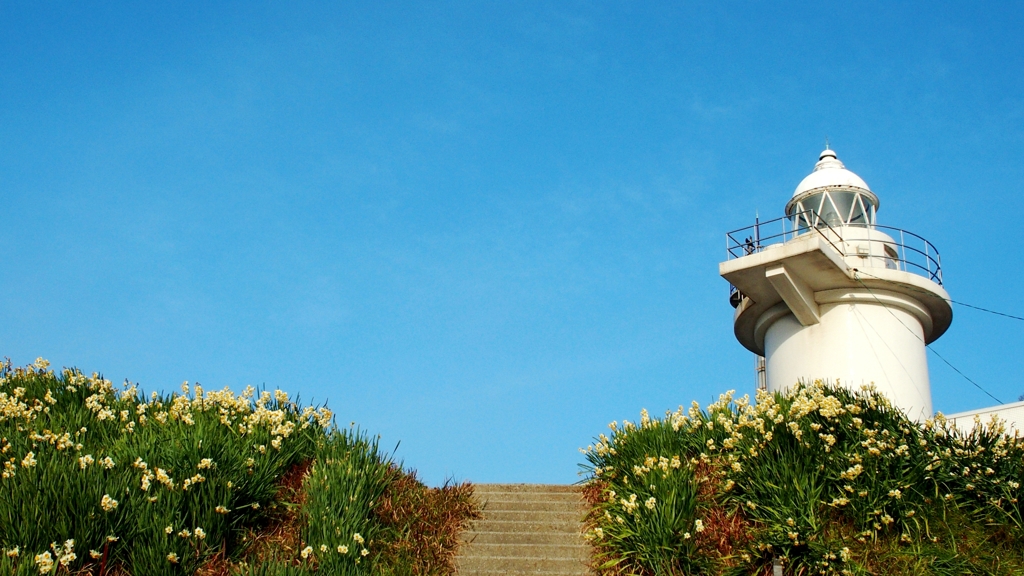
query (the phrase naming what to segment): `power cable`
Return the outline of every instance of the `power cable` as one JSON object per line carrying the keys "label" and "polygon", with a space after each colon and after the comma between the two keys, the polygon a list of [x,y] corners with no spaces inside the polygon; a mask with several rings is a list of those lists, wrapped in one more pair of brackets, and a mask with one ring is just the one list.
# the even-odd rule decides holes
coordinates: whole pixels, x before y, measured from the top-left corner
{"label": "power cable", "polygon": [[958,374],[998,403],[1003,404],[1004,402],[990,393],[966,375],[946,359],[933,348],[929,344],[925,347],[932,352],[936,356],[940,358],[941,360]]}
{"label": "power cable", "polygon": [[[1024,317],[1017,316],[962,302],[946,298],[941,298],[950,303],[1001,316],[1020,321],[1024,321]],[[895,284],[897,283],[889,279],[882,278],[863,271],[855,268],[854,267],[853,271],[878,280]],[[936,296],[933,292],[926,291],[915,287],[904,284],[899,284],[901,288],[929,295]]]}
{"label": "power cable", "polygon": [[[854,268],[854,278],[875,300],[880,305],[888,311],[900,324],[925,345],[924,346],[958,374],[995,401],[1000,404],[1005,403],[996,397],[956,367],[933,348],[929,345],[897,316],[893,313],[891,309],[882,302],[878,297],[857,275],[862,273]],[[874,276],[864,273],[865,274],[874,277]]]}

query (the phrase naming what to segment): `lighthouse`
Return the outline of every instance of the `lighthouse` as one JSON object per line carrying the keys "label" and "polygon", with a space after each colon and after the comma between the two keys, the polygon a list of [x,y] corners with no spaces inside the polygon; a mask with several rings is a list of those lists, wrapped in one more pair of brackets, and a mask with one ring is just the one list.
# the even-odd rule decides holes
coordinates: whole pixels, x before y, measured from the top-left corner
{"label": "lighthouse", "polygon": [[741,345],[763,358],[764,384],[768,391],[784,391],[800,382],[820,380],[855,389],[871,384],[914,420],[928,419],[933,412],[925,346],[942,336],[952,323],[952,309],[943,282],[940,255],[930,242],[914,233],[877,223],[881,198],[856,174],[845,167],[832,149],[823,150],[811,173],[799,183],[785,207],[784,216],[727,233],[727,259],[719,265],[720,274],[731,284],[730,302],[734,307],[734,332]]}

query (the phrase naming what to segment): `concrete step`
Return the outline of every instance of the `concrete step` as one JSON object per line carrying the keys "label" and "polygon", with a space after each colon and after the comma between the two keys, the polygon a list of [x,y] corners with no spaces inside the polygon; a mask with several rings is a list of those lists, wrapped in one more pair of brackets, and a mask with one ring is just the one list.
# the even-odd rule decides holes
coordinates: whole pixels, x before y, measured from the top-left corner
{"label": "concrete step", "polygon": [[457,566],[456,574],[464,575],[483,576],[588,576],[590,573],[586,567],[573,567],[566,569],[561,568],[552,570],[541,568],[532,569],[528,568],[510,567],[507,566],[495,569],[490,568],[479,568],[477,567],[460,570]]}
{"label": "concrete step", "polygon": [[458,558],[458,572],[467,573],[479,570],[505,570],[506,572],[531,573],[538,571],[570,573],[584,573],[586,569],[586,564],[584,560],[574,558],[519,556],[462,557]]}
{"label": "concrete step", "polygon": [[585,514],[580,510],[573,511],[559,510],[514,510],[506,509],[496,510],[488,508],[483,508],[482,513],[487,521],[528,521],[562,523],[576,524],[580,522]]}
{"label": "concrete step", "polygon": [[560,545],[576,545],[585,543],[581,534],[574,532],[515,532],[493,531],[482,531],[476,530],[464,534],[463,539],[467,544],[464,549],[468,549],[468,543],[494,544],[506,543],[513,544]]}
{"label": "concrete step", "polygon": [[550,544],[528,543],[510,543],[506,542],[492,543],[475,542],[463,549],[463,557],[507,557],[534,556],[548,558],[569,558],[584,561],[589,558],[590,548],[583,544]]}
{"label": "concrete step", "polygon": [[486,519],[474,522],[473,526],[473,530],[489,531],[496,532],[556,532],[571,533],[580,530],[579,526],[579,522],[574,523],[561,520],[555,521],[533,520],[490,520]]}
{"label": "concrete step", "polygon": [[585,512],[587,508],[583,501],[578,498],[555,500],[515,499],[481,498],[477,497],[477,501],[489,512],[497,510],[520,510],[559,511]]}
{"label": "concrete step", "polygon": [[475,498],[480,502],[498,501],[515,502],[540,502],[563,503],[577,503],[582,501],[578,494],[555,492],[543,493],[545,492],[515,492],[499,493],[495,492],[491,493],[475,494]]}
{"label": "concrete step", "polygon": [[461,576],[529,575],[534,576],[587,576],[591,550],[582,537],[582,521],[587,510],[578,487],[565,485],[507,484],[474,485],[474,495],[481,506],[482,519],[475,521],[462,538],[464,542],[456,561],[457,573]]}
{"label": "concrete step", "polygon": [[565,493],[580,494],[580,488],[573,485],[556,485],[534,484],[476,484],[474,487],[474,494],[497,493],[525,493],[529,492],[552,493]]}

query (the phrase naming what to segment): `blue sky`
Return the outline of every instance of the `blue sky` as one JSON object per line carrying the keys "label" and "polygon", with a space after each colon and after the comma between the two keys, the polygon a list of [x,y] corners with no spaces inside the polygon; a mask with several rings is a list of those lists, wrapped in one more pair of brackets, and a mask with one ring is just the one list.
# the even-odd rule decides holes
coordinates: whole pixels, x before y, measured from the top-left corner
{"label": "blue sky", "polygon": [[[725,390],[753,391],[753,357],[733,339],[726,283],[716,274],[728,231],[779,214],[796,184],[810,171],[827,135],[840,158],[881,196],[880,222],[916,231],[938,245],[952,298],[1020,315],[1024,162],[1024,9],[1018,4],[896,3],[613,3],[233,3],[0,3],[0,353],[23,365],[38,356],[166,391],[186,380],[212,388],[263,385],[294,391],[376,434],[426,480],[573,482],[583,447],[611,421],[712,399]],[[1004,402],[1024,394],[1019,365],[1021,323],[957,307],[953,326],[934,348]],[[935,408],[952,412],[993,403],[934,356],[930,361]]]}

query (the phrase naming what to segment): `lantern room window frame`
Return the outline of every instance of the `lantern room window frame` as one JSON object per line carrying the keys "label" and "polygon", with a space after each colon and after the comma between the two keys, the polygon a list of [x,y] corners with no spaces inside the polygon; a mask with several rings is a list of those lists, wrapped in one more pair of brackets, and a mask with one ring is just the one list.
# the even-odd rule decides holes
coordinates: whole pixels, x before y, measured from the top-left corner
{"label": "lantern room window frame", "polygon": [[873,228],[876,224],[876,216],[878,205],[878,198],[871,192],[860,188],[859,187],[827,187],[810,190],[800,195],[798,199],[791,200],[786,210],[787,216],[791,219],[794,231],[827,226],[855,226]]}

